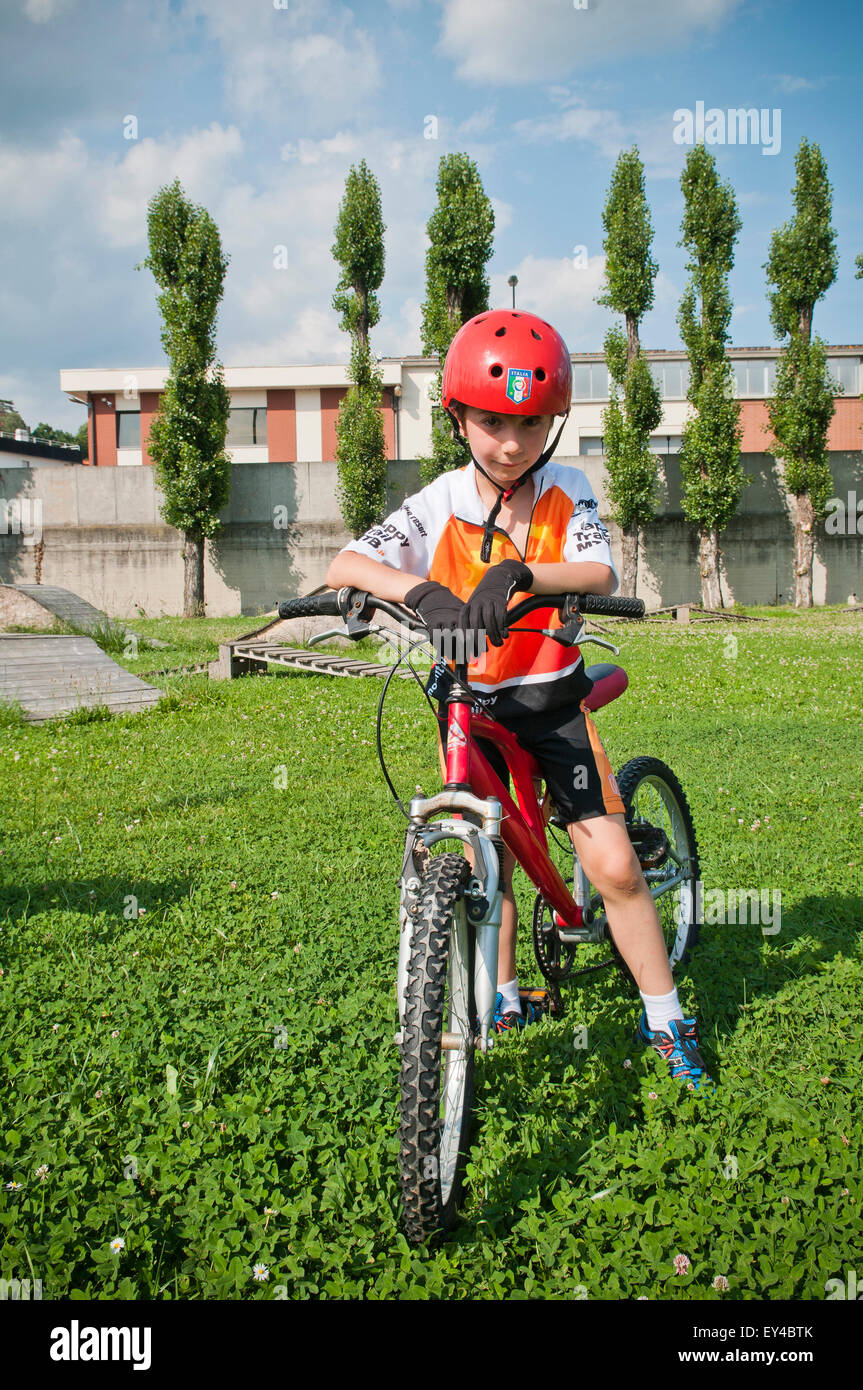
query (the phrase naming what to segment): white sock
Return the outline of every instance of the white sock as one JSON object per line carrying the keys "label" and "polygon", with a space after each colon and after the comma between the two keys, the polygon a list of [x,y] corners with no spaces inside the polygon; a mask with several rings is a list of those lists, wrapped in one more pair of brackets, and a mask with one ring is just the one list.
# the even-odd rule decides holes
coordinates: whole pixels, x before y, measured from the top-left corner
{"label": "white sock", "polygon": [[499,984],[498,989],[502,996],[502,1004],[501,1009],[502,1013],[513,1013],[522,1014],[522,1008],[518,990],[518,981],[517,976],[505,984]]}
{"label": "white sock", "polygon": [[642,1000],[647,1014],[648,1027],[653,1031],[661,1030],[668,1033],[668,1023],[673,1019],[680,1019],[683,1015],[676,987],[669,993],[662,996],[650,996],[640,991]]}

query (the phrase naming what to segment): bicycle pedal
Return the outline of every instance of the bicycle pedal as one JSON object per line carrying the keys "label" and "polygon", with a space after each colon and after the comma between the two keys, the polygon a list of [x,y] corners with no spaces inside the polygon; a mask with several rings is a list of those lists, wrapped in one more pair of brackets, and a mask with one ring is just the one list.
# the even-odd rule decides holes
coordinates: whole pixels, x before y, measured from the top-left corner
{"label": "bicycle pedal", "polygon": [[667,835],[661,828],[650,826],[640,826],[636,828],[630,827],[630,839],[642,869],[660,867],[667,859],[670,847]]}

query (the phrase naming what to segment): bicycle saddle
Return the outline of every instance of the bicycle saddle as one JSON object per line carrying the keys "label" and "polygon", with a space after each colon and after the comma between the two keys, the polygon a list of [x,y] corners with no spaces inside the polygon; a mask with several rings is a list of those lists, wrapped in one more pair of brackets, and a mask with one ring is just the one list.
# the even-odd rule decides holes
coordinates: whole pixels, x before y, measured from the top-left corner
{"label": "bicycle saddle", "polygon": [[593,689],[583,702],[587,710],[594,711],[606,705],[623,693],[628,685],[628,678],[624,669],[616,665],[608,663],[599,663],[586,668],[585,673],[594,683]]}

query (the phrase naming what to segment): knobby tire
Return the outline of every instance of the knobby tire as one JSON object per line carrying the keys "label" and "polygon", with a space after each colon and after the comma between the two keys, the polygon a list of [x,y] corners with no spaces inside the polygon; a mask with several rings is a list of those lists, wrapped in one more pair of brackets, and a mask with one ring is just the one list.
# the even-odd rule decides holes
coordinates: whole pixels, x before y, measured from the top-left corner
{"label": "knobby tire", "polygon": [[[422,879],[412,931],[401,1045],[400,1111],[400,1180],[403,1230],[412,1243],[418,1244],[454,1226],[469,1148],[472,1117],[475,1049],[474,1032],[474,932],[466,917],[463,894],[473,872],[462,855],[447,853],[433,856]],[[443,1033],[461,1035],[464,1044],[457,1050],[442,1050]]]}

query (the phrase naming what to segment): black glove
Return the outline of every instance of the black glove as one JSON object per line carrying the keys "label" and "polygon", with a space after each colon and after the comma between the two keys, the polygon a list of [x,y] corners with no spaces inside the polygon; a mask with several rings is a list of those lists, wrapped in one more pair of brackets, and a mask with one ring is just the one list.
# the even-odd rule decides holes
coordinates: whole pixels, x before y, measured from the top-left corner
{"label": "black glove", "polygon": [[450,589],[434,581],[424,581],[413,588],[405,595],[404,602],[406,606],[414,610],[432,632],[437,629],[451,631],[457,629],[464,609],[464,603],[454,595]]}
{"label": "black glove", "polygon": [[491,567],[463,606],[463,614],[459,625],[462,630],[475,632],[485,631],[491,645],[498,647],[502,645],[508,630],[507,615],[507,603],[513,593],[522,590],[529,590],[534,581],[532,571],[520,561],[508,558]]}

